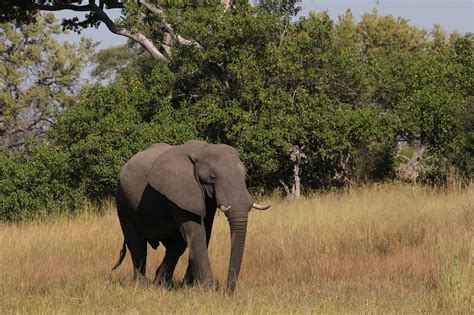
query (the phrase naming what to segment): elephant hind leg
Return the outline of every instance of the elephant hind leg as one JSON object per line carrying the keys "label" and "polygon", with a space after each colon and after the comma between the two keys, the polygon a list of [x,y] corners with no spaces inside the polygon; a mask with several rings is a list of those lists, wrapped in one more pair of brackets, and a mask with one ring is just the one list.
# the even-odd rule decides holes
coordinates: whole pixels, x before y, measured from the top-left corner
{"label": "elephant hind leg", "polygon": [[161,285],[170,286],[175,268],[178,261],[180,257],[186,249],[186,243],[181,239],[179,240],[166,240],[162,241],[162,242],[166,249],[165,257],[160,265],[157,270],[154,282],[157,285]]}
{"label": "elephant hind leg", "polygon": [[135,222],[135,217],[128,201],[124,194],[121,186],[119,186],[116,198],[117,208],[117,213],[119,218],[120,224],[125,240],[126,245],[131,254],[133,266],[133,280],[145,281],[147,250],[147,243],[137,228]]}
{"label": "elephant hind leg", "polygon": [[136,248],[133,250],[129,247],[130,252],[132,257],[134,274],[133,277],[134,280],[142,281],[146,279],[146,266],[147,252],[146,243],[144,240],[136,244],[130,245]]}
{"label": "elephant hind leg", "polygon": [[121,226],[125,236],[125,240],[127,247],[129,250],[132,258],[133,268],[133,279],[135,280],[142,281],[146,279],[145,275],[146,273],[147,246],[146,240],[142,238],[138,232],[134,227],[130,225],[125,224]]}

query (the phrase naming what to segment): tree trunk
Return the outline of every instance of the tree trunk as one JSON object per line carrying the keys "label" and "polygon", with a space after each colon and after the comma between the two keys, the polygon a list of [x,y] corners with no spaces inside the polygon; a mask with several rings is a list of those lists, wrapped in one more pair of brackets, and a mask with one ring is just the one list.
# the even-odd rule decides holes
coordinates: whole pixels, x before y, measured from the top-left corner
{"label": "tree trunk", "polygon": [[292,191],[292,195],[294,199],[299,199],[301,195],[300,182],[299,172],[300,172],[299,164],[300,164],[301,157],[299,157],[299,162],[294,164],[293,177],[294,182],[293,184]]}
{"label": "tree trunk", "polygon": [[286,185],[284,181],[280,179],[280,182],[284,188],[287,195],[287,200],[299,199],[301,196],[300,172],[300,166],[302,159],[306,159],[306,156],[298,145],[293,145],[290,155],[290,159],[293,163],[293,169],[291,189]]}
{"label": "tree trunk", "polygon": [[306,159],[306,155],[303,153],[301,148],[297,145],[293,145],[292,151],[290,157],[293,163],[293,176],[292,197],[294,199],[299,199],[301,195],[300,174],[300,166],[302,159]]}

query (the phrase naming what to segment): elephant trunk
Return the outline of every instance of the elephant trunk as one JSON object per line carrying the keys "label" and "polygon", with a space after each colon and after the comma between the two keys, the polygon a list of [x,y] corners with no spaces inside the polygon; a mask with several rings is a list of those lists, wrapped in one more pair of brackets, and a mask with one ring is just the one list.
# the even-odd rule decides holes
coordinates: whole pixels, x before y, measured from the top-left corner
{"label": "elephant trunk", "polygon": [[233,293],[236,287],[236,283],[238,278],[241,266],[243,255],[245,243],[247,227],[248,215],[248,211],[232,211],[228,216],[229,223],[231,232],[231,249],[228,273],[227,286],[227,293]]}

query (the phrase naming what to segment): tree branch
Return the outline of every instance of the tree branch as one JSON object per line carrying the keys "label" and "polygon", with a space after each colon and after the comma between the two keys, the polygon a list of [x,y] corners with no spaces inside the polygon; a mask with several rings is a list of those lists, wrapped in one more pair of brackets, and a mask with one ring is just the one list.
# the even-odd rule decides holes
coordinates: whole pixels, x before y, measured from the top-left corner
{"label": "tree branch", "polygon": [[189,47],[191,46],[195,46],[202,49],[202,45],[195,40],[189,40],[176,33],[173,28],[169,23],[164,20],[163,19],[162,26],[168,34],[169,33],[180,45],[181,45]]}
{"label": "tree branch", "polygon": [[145,7],[151,12],[155,14],[162,15],[164,15],[164,11],[159,7],[151,3],[146,0],[138,0],[138,4],[139,3]]}
{"label": "tree branch", "polygon": [[119,35],[124,36],[133,40],[137,42],[145,49],[156,59],[168,62],[168,60],[159,50],[150,39],[149,39],[143,34],[139,32],[134,34],[127,30],[122,28],[118,28],[115,24],[109,17],[106,13],[97,6],[94,1],[90,0],[89,3],[90,8],[97,16],[108,28],[112,33]]}
{"label": "tree branch", "polygon": [[[111,32],[118,35],[126,37],[137,42],[157,60],[168,62],[171,55],[172,42],[175,42],[182,46],[203,48],[201,44],[195,40],[185,38],[175,32],[173,28],[166,20],[166,14],[162,7],[147,0],[137,0],[137,3],[141,5],[154,14],[160,15],[162,18],[161,26],[165,32],[164,41],[158,46],[141,32],[133,32],[124,28],[117,26],[103,10],[103,6],[104,2],[100,0],[99,7],[94,0],[89,0],[87,5],[61,4],[55,4],[51,6],[38,4],[32,1],[28,1],[26,5],[29,10],[54,11],[68,10],[80,12],[90,12],[94,14],[98,20],[104,23]],[[232,0],[220,0],[226,9],[231,8]],[[158,47],[162,46],[168,57],[163,54]]]}
{"label": "tree branch", "polygon": [[280,184],[282,185],[287,195],[287,198],[290,199],[291,197],[291,193],[289,188],[282,179],[279,179]]}
{"label": "tree branch", "polygon": [[[167,22],[165,18],[165,14],[162,8],[146,0],[138,0],[138,4],[139,3],[148,9],[151,13],[159,15],[162,17],[162,28],[168,33],[181,45],[190,47],[191,46],[195,46],[202,49],[202,45],[196,41],[191,39],[191,40],[187,39],[176,33],[171,25]],[[164,46],[165,52],[166,50],[168,54],[168,50]],[[165,45],[170,46],[166,42]]]}

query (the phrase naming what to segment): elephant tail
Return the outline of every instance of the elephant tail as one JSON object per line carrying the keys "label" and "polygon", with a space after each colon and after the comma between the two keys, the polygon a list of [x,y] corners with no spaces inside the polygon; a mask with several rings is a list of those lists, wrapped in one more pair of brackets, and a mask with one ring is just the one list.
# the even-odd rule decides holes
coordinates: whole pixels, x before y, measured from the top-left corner
{"label": "elephant tail", "polygon": [[124,238],[122,249],[120,251],[119,257],[117,261],[114,266],[113,265],[112,271],[119,267],[123,261],[126,254],[127,249],[126,248],[126,243]]}

